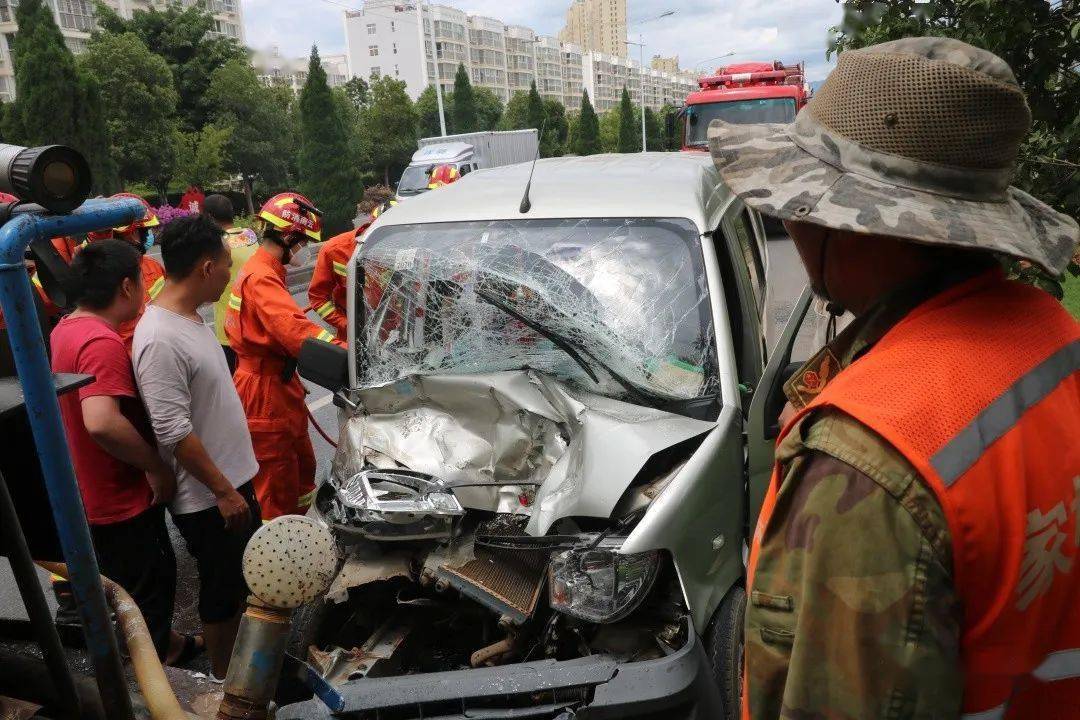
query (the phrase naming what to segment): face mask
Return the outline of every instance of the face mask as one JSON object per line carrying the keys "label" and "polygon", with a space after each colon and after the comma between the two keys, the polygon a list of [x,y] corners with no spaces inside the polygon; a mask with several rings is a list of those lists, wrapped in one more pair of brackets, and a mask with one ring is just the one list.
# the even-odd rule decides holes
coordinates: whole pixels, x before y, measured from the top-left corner
{"label": "face mask", "polygon": [[301,267],[308,263],[309,257],[309,247],[305,245],[301,247],[295,247],[291,250],[288,265],[294,267]]}
{"label": "face mask", "polygon": [[155,233],[151,230],[146,230],[145,235],[143,241],[143,251],[146,252],[151,249],[155,242]]}

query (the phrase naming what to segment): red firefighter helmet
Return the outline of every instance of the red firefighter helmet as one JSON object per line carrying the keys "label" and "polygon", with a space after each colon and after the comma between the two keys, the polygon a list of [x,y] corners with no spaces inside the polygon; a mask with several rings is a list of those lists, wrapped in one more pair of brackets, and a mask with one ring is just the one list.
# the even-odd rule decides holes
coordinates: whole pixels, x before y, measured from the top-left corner
{"label": "red firefighter helmet", "polygon": [[139,196],[132,193],[122,192],[114,195],[109,199],[119,199],[124,198],[137,200],[145,207],[145,213],[143,217],[134,221],[127,225],[113,228],[114,233],[121,234],[143,228],[152,228],[160,225],[158,218],[155,211],[146,200]]}
{"label": "red firefighter helmet", "polygon": [[317,242],[321,240],[322,214],[306,197],[294,192],[283,192],[271,198],[264,204],[259,212],[258,217],[270,224],[286,237],[293,234],[303,234]]}
{"label": "red firefighter helmet", "polygon": [[428,189],[436,189],[451,184],[459,179],[460,175],[456,166],[447,164],[443,164],[435,167],[432,171],[429,180]]}

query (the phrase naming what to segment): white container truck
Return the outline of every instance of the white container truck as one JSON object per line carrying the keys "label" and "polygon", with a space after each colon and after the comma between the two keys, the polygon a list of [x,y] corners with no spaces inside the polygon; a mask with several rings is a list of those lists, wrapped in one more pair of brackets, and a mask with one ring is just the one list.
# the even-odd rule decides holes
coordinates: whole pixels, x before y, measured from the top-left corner
{"label": "white container truck", "polygon": [[489,131],[419,139],[419,148],[403,173],[397,187],[397,199],[407,198],[427,191],[429,175],[436,166],[447,164],[456,166],[462,176],[476,170],[503,166],[532,161],[537,153],[539,132],[535,129],[508,131]]}

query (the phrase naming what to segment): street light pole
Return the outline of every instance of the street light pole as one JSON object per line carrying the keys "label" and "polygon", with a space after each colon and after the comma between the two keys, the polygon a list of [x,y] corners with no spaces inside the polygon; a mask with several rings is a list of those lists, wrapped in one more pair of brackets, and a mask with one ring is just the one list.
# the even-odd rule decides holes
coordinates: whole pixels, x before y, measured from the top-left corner
{"label": "street light pole", "polygon": [[[433,36],[432,38],[432,56],[435,74],[434,75],[441,134],[442,138],[447,136],[447,131],[444,106],[439,67],[439,59],[437,55],[437,47]],[[424,1],[420,0],[416,4],[418,22],[423,44],[423,50],[421,54],[422,70],[422,77],[427,78],[426,58],[428,45],[427,40],[427,34],[424,23],[423,12]],[[434,37],[434,26],[432,34]]]}
{"label": "street light pole", "polygon": [[706,59],[700,62],[695,65],[695,71],[703,65],[709,63],[735,55],[736,53],[735,51],[731,51],[722,55]]}
{"label": "street light pole", "polygon": [[[639,45],[639,57],[640,67],[639,74],[641,89],[641,113],[642,153],[647,152],[647,136],[645,116],[646,105],[645,84],[644,45],[643,33],[639,32],[639,42],[635,43],[632,41],[627,40],[627,45]],[[654,17],[638,21],[632,25],[639,25],[665,18],[675,14],[676,10],[668,10]]]}

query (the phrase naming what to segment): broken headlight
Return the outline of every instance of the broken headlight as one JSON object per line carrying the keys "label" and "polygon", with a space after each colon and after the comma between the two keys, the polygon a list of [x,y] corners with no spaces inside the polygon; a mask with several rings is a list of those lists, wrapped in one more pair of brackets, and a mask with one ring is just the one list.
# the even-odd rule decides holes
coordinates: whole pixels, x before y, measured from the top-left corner
{"label": "broken headlight", "polygon": [[371,540],[398,540],[447,539],[454,535],[456,520],[464,514],[464,509],[452,491],[435,477],[412,471],[396,469],[392,470],[364,470],[341,483],[329,500],[326,516],[328,520],[339,526],[344,526]]}
{"label": "broken headlight", "polygon": [[594,623],[612,623],[624,618],[644,600],[656,579],[660,564],[660,553],[656,551],[632,554],[618,554],[615,539],[592,546],[572,549],[554,556],[549,563],[549,601],[552,609]]}

